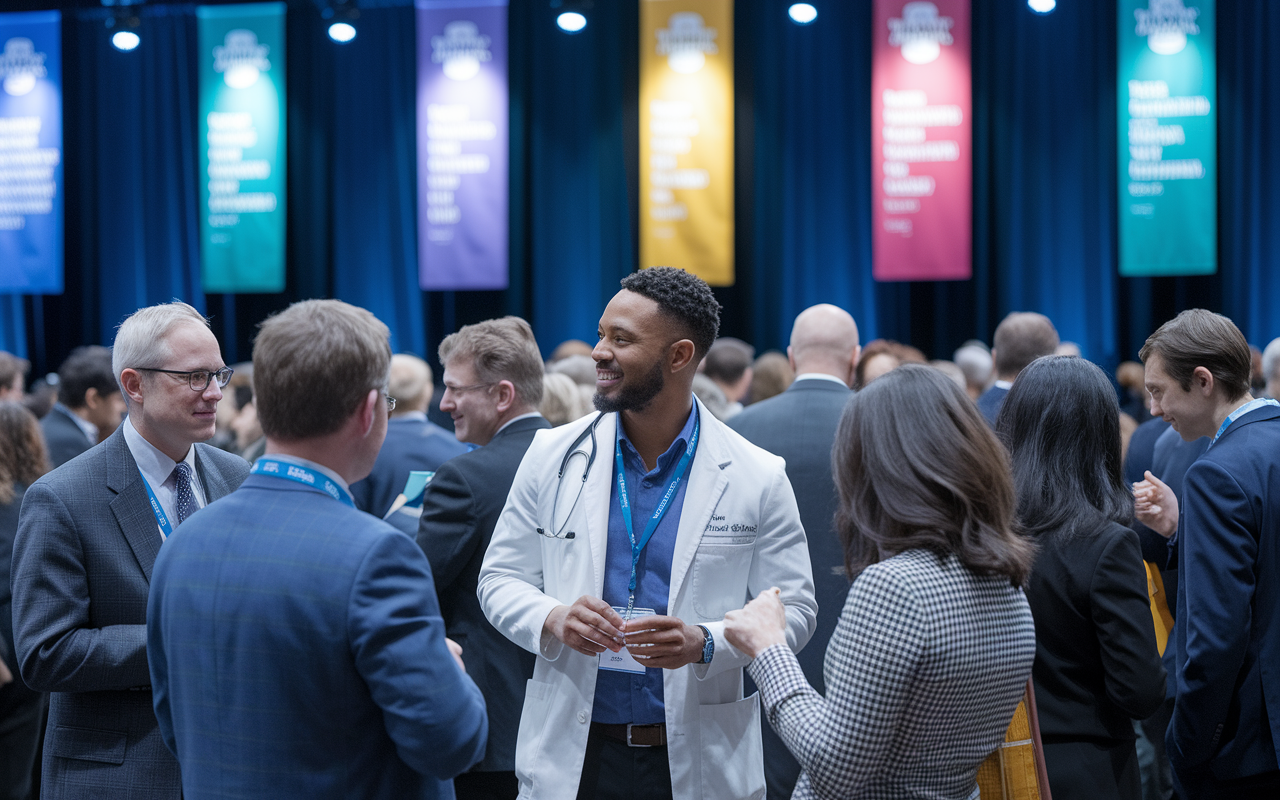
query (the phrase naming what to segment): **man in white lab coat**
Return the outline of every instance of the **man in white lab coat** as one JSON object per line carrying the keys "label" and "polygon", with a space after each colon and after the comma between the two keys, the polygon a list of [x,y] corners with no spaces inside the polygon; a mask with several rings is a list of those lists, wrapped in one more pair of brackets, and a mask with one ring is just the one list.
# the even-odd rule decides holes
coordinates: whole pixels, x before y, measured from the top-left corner
{"label": "man in white lab coat", "polygon": [[602,316],[596,347],[598,415],[538,434],[521,464],[482,567],[478,590],[483,611],[498,630],[539,657],[528,686],[518,735],[516,767],[521,797],[555,800],[578,798],[762,798],[765,792],[757,697],[742,699],[742,669],[750,660],[724,640],[722,616],[762,590],[778,586],[786,609],[788,644],[799,651],[815,629],[816,607],[807,544],[782,460],[756,447],[716,420],[692,396],[693,375],[719,329],[719,305],[705,283],[680,269],[653,268],[628,276]]}

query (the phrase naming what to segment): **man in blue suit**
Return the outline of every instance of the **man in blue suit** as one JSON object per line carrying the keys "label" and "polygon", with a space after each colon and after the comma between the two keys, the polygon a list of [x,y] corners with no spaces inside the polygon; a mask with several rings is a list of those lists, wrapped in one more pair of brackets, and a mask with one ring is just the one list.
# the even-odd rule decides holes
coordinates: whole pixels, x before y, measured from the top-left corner
{"label": "man in blue suit", "polygon": [[1180,573],[1175,630],[1177,694],[1165,746],[1184,798],[1280,797],[1280,568],[1280,405],[1273,400],[1255,399],[1249,394],[1250,352],[1245,338],[1229,319],[1198,308],[1183,312],[1154,333],[1141,350],[1154,414],[1166,419],[1186,442],[1207,435],[1212,443],[1185,473],[1180,515],[1173,543]]}
{"label": "man in blue suit", "polygon": [[1024,368],[1037,358],[1054,354],[1059,344],[1059,336],[1051,321],[1044,315],[1032,312],[1013,312],[1005,317],[994,332],[992,355],[997,378],[992,386],[976,400],[977,406],[984,417],[993,427],[1004,400],[1013,382]]}
{"label": "man in blue suit", "polygon": [[411,471],[437,471],[442,463],[469,450],[448,430],[428,420],[427,413],[433,394],[432,372],[430,366],[420,358],[409,354],[397,354],[392,357],[388,392],[397,399],[397,407],[390,417],[385,441],[369,476],[351,485],[351,491],[357,507],[383,519],[404,488]]}
{"label": "man in blue suit", "polygon": [[388,328],[367,311],[331,299],[301,302],[264,322],[254,347],[255,395],[268,449],[239,490],[189,519],[157,558],[148,605],[148,648],[156,714],[164,742],[181,764],[185,798],[453,798],[452,778],[482,758],[488,728],[483,698],[463,668],[459,648],[446,640],[428,562],[411,538],[355,508],[347,486],[369,473],[384,439],[391,400],[385,392],[390,354]]}

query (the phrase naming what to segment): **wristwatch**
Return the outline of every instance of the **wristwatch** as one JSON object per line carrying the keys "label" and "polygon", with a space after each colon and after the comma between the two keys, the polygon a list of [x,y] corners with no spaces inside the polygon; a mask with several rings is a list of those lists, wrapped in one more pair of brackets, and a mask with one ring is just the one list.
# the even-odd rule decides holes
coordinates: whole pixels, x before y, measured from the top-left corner
{"label": "wristwatch", "polygon": [[706,664],[711,662],[714,652],[714,638],[708,628],[702,625],[697,626],[702,629],[704,636],[704,644],[702,652],[702,657],[698,663]]}

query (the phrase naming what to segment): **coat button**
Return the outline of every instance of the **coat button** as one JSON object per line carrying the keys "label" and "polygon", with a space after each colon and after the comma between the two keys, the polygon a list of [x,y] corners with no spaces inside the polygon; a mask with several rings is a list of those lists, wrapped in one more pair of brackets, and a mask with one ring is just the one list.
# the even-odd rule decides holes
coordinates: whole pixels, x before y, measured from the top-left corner
{"label": "coat button", "polygon": [[584,711],[580,711],[577,716],[579,723],[586,723],[588,720],[588,714]]}

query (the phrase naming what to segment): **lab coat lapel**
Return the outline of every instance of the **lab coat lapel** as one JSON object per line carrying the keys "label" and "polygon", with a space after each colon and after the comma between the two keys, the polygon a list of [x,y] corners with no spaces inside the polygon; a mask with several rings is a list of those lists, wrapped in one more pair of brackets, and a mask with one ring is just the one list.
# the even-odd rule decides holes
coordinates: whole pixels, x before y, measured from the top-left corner
{"label": "lab coat lapel", "polygon": [[[597,597],[602,596],[605,570],[615,445],[618,417],[615,412],[604,416],[596,430],[597,444],[597,456],[584,489],[582,508],[587,516],[586,527],[589,541],[592,571],[590,593]],[[584,447],[590,448],[589,442],[584,442]]]}
{"label": "lab coat lapel", "polygon": [[728,471],[732,463],[724,450],[722,424],[695,398],[699,408],[702,441],[700,442],[691,467],[689,482],[684,499],[673,557],[668,608],[674,610],[674,604],[712,514],[729,483]]}

